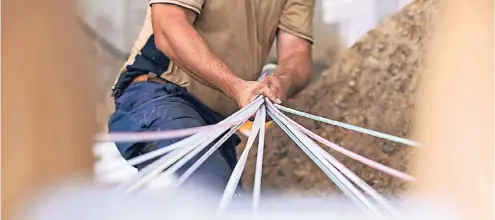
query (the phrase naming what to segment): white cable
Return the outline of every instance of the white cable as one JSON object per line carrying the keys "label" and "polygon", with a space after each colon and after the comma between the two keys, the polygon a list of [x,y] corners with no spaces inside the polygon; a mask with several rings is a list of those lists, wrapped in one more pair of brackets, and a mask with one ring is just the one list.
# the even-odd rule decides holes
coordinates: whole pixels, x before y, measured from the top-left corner
{"label": "white cable", "polygon": [[179,129],[169,130],[150,131],[136,132],[113,132],[106,134],[100,134],[95,138],[95,142],[146,142],[162,140],[183,137],[188,136],[204,131],[208,129],[222,128],[232,126],[240,122],[241,121],[233,121],[227,123],[221,124],[217,124],[195,127]]}
{"label": "white cable", "polygon": [[[117,190],[121,190],[127,193],[133,192],[133,191],[142,186],[153,178],[161,172],[173,164],[189,152],[195,148],[199,146],[203,146],[208,144],[214,141],[220,135],[228,129],[222,130],[220,131],[216,130],[216,131],[205,136],[196,143],[176,151],[170,153],[164,156],[145,167],[136,175],[128,181],[125,182],[118,186]],[[203,133],[200,134],[204,135]]]}
{"label": "white cable", "polygon": [[308,157],[313,160],[314,163],[326,174],[344,193],[346,195],[357,204],[362,206],[359,207],[363,207],[361,202],[359,201],[355,201],[357,200],[355,196],[349,191],[348,187],[341,182],[326,165],[322,163],[319,159],[315,157],[315,155],[306,148],[302,142],[302,141],[297,138],[289,129],[284,123],[280,121],[270,108],[269,106],[268,109],[268,113],[272,118],[282,129],[301,149],[305,153],[306,153]]}
{"label": "white cable", "polygon": [[[168,168],[167,170],[163,172],[164,177],[165,176],[169,175],[170,176],[172,175],[188,162],[195,156],[205,149],[209,144],[210,143],[206,144],[203,144],[198,147],[194,148],[194,150],[190,152],[181,159]],[[235,131],[233,129],[226,134],[210,148],[217,148],[221,146]],[[236,126],[236,127],[240,127],[241,123]]]}
{"label": "white cable", "polygon": [[[177,149],[185,145],[173,146],[171,145],[166,147],[155,150],[146,154],[141,155],[129,160],[128,161],[129,165],[133,166],[154,158],[165,154],[169,152]],[[255,109],[253,107],[260,105],[263,101],[261,97],[257,98],[257,99],[250,103],[240,110],[234,113],[230,116],[218,123],[219,124],[223,124],[232,121],[239,121],[234,119],[245,111],[251,110]],[[197,141],[197,138],[193,139],[192,137],[193,140],[189,140],[188,143],[193,143]],[[185,141],[190,138],[186,138],[187,139],[182,140],[184,143]],[[257,106],[256,109],[258,108]]]}
{"label": "white cable", "polygon": [[395,142],[400,143],[411,146],[418,147],[421,145],[414,141],[405,138],[399,137],[384,133],[376,131],[345,123],[333,120],[303,112],[293,109],[276,104],[275,103],[275,107],[283,111],[300,116],[304,117],[321,122],[340,127],[358,132],[380,138]]}
{"label": "white cable", "polygon": [[[377,192],[370,186],[359,177],[351,171],[327,152],[319,147],[315,148],[319,153],[348,178],[361,188],[364,191],[374,199],[381,205],[391,214],[394,216],[398,216],[397,210],[392,206]],[[291,123],[295,123],[282,113],[277,110],[278,109],[273,108],[279,115]]]}
{"label": "white cable", "polygon": [[[203,134],[197,133],[180,141],[170,145],[147,153],[142,155],[137,156],[131,159],[127,160],[127,164],[119,164],[108,168],[102,173],[107,173],[115,170],[121,168],[126,167],[129,165],[134,166],[142,163],[157,157],[191,144],[198,143],[199,138],[203,137]],[[234,113],[230,116],[218,123],[218,124],[222,124],[229,123],[232,121],[238,121],[237,117],[246,111],[255,111],[263,101],[261,96],[250,103],[240,110]]]}
{"label": "white cable", "polygon": [[179,186],[186,181],[199,166],[203,163],[229,138],[239,129],[242,124],[243,123],[241,123],[232,129],[227,133],[204,154],[192,165],[173,183],[172,187],[174,188]]}
{"label": "white cable", "polygon": [[287,120],[292,123],[300,130],[307,135],[321,143],[334,150],[345,155],[362,163],[383,172],[388,174],[406,181],[415,181],[415,178],[406,173],[397,170],[389,167],[377,162],[355,153],[344,148],[329,141],[305,128],[291,119],[284,115]]}
{"label": "white cable", "polygon": [[260,109],[261,124],[259,133],[257,155],[255,174],[254,180],[253,193],[253,214],[257,214],[259,209],[260,197],[261,190],[262,174],[263,157],[264,151],[265,126],[266,116],[266,110],[265,105],[262,105]]}
{"label": "white cable", "polygon": [[[389,204],[387,200],[377,192],[370,186],[360,178],[332,156],[327,152],[322,149],[318,150],[321,151],[323,156],[332,164],[343,173],[348,178],[352,181],[362,189],[369,195],[374,198],[377,202],[389,211],[392,215],[397,216],[397,211],[394,207]],[[296,123],[290,119],[286,116],[282,114],[289,122]]]}
{"label": "white cable", "polygon": [[348,178],[374,199],[381,205],[391,214],[395,216],[399,215],[398,214],[397,210],[391,205],[390,205],[388,201],[375,190],[360,178],[332,156],[327,152],[320,148],[317,148],[320,152],[322,155],[324,157],[341,172]]}
{"label": "white cable", "polygon": [[231,201],[237,187],[246,163],[249,152],[253,144],[261,126],[265,126],[260,123],[262,119],[261,120],[260,114],[262,113],[258,110],[254,121],[253,126],[248,139],[246,146],[237,163],[229,179],[221,199],[217,210],[217,214],[221,214],[224,213]]}
{"label": "white cable", "polygon": [[380,213],[376,207],[348,180],[331,164],[322,156],[320,151],[318,151],[319,147],[318,145],[300,131],[294,127],[283,118],[278,116],[273,106],[269,100],[265,100],[268,110],[269,114],[279,125],[299,146],[327,175],[344,193],[346,195],[359,206],[365,210],[367,210],[376,215],[379,215]]}
{"label": "white cable", "polygon": [[[237,131],[239,127],[241,127],[242,123],[239,123],[239,124],[229,131],[224,135],[204,154],[196,161],[193,165],[197,163],[202,164],[212,154],[231,136]],[[204,149],[205,148],[198,147],[188,154],[187,155],[165,171],[163,175],[172,175],[178,170],[185,164]],[[178,186],[184,182],[180,181],[176,181],[177,182],[173,185]],[[196,170],[196,168],[200,166],[195,167],[192,171]],[[204,160],[199,161],[201,160],[199,159],[204,158]]]}
{"label": "white cable", "polygon": [[182,148],[191,144],[198,143],[198,140],[204,135],[196,134],[192,136],[187,138],[186,138],[179,142],[177,142],[166,147],[155,150],[142,155],[137,156],[129,160],[127,160],[127,164],[118,164],[107,168],[103,171],[101,171],[105,174],[125,167],[137,165],[157,157],[168,153],[178,149]]}
{"label": "white cable", "polygon": [[[224,129],[217,129],[213,132],[209,131],[202,132],[175,143],[180,145],[193,144],[189,146],[177,151],[172,152],[165,156],[155,161],[144,168],[136,175],[134,177],[118,186],[116,190],[122,190],[129,193],[140,187],[177,161],[196,147],[209,144],[213,141],[229,128]],[[224,120],[237,120],[249,118],[259,107],[262,103],[262,99],[258,98],[251,104],[240,110]],[[193,139],[199,137],[199,139]]]}
{"label": "white cable", "polygon": [[[379,194],[372,188],[309,138],[302,131],[292,124],[287,117],[277,109],[329,124],[381,138],[412,146],[420,146],[416,142],[406,139],[344,123],[309,114],[278,105],[274,105],[265,97],[265,101],[268,113],[273,119],[289,136],[323,171],[348,197],[361,207],[376,215],[382,214],[346,177],[351,180],[391,213],[396,214],[396,210]],[[117,189],[132,192],[169,167],[163,174],[171,175],[182,166],[208,146],[228,129],[227,127],[197,133],[183,140],[169,146],[129,160],[130,165],[135,165],[164,154],[169,153],[146,167],[132,179],[120,185]],[[259,206],[262,172],[263,153],[266,111],[261,95],[248,105],[224,120],[218,124],[230,123],[234,120],[240,121],[249,117],[256,111],[256,117],[245,148],[229,179],[218,208],[217,214],[224,213],[231,201],[237,187],[247,161],[248,154],[259,131],[260,134],[253,191],[253,211],[255,215],[259,211]],[[239,123],[226,134],[192,165],[178,180],[176,186],[182,183],[216,150],[243,124]]]}

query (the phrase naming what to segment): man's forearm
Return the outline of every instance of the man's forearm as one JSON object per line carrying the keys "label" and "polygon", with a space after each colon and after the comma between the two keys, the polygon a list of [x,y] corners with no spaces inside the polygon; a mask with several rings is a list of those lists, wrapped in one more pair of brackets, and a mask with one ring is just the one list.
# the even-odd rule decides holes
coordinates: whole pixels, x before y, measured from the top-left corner
{"label": "man's forearm", "polygon": [[308,85],[311,80],[313,71],[312,67],[311,50],[311,43],[307,40],[280,29],[277,36],[278,61],[278,65],[274,75],[281,81],[280,85],[283,92],[283,99],[290,98],[298,93]]}
{"label": "man's forearm", "polygon": [[213,54],[204,40],[194,28],[185,20],[180,18],[180,14],[174,17],[164,13],[155,12],[153,16],[154,21],[153,23],[154,27],[155,41],[158,49],[165,54],[174,62],[183,68],[186,68],[194,77],[198,77],[217,88],[232,98],[234,98],[236,85],[240,84],[242,80],[233,74],[229,67],[219,58]]}
{"label": "man's forearm", "polygon": [[274,74],[274,76],[278,77],[281,81],[283,87],[285,87],[286,95],[287,96],[283,98],[290,98],[297,94],[309,84],[311,80],[313,71],[312,66],[311,59],[307,58],[309,56],[301,55],[296,53],[280,61]]}

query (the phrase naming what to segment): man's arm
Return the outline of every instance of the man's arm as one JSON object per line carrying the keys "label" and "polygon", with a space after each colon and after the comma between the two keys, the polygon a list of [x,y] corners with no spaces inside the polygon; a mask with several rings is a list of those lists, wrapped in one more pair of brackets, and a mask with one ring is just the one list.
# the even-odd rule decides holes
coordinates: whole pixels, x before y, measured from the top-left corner
{"label": "man's arm", "polygon": [[313,70],[311,54],[312,44],[307,40],[291,34],[281,29],[279,29],[277,37],[278,66],[274,75],[280,78],[282,82],[282,84],[286,86],[286,96],[283,98],[289,98],[297,94],[309,84],[313,74]]}
{"label": "man's arm", "polygon": [[191,73],[218,88],[228,96],[236,100],[241,107],[250,102],[254,96],[260,95],[264,95],[274,101],[278,100],[276,96],[267,86],[260,83],[249,81],[245,81],[236,76],[224,62],[210,50],[207,44],[192,25],[196,17],[196,13],[189,9],[173,4],[153,4],[151,9],[152,13],[152,23],[157,49],[164,53],[174,62]]}
{"label": "man's arm", "polygon": [[289,33],[281,29],[279,29],[277,37],[278,60],[278,64],[274,74],[270,77],[266,77],[261,81],[268,84],[271,89],[283,100],[290,98],[298,93],[308,85],[311,80],[313,71],[311,55],[311,43],[307,40]]}

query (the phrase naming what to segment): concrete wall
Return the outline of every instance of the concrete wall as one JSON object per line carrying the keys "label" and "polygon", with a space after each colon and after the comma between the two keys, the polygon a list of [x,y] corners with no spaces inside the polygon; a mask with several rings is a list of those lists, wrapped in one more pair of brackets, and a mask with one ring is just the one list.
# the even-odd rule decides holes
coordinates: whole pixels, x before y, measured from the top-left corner
{"label": "concrete wall", "polygon": [[143,23],[147,6],[148,6],[147,1],[125,0],[78,0],[81,18],[102,38],[109,43],[116,49],[123,53],[128,54],[134,42],[137,37]]}

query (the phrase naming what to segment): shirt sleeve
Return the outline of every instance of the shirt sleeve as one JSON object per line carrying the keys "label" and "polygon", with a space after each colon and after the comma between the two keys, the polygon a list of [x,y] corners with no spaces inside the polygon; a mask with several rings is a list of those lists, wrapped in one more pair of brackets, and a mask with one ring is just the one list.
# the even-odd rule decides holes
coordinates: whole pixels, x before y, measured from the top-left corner
{"label": "shirt sleeve", "polygon": [[190,9],[194,11],[199,14],[201,13],[202,5],[203,7],[204,0],[149,0],[149,3],[150,5],[158,3],[173,4],[186,8]]}
{"label": "shirt sleeve", "polygon": [[313,43],[313,26],[314,4],[315,6],[314,0],[286,0],[279,23],[278,28],[279,28],[292,34],[307,40]]}

